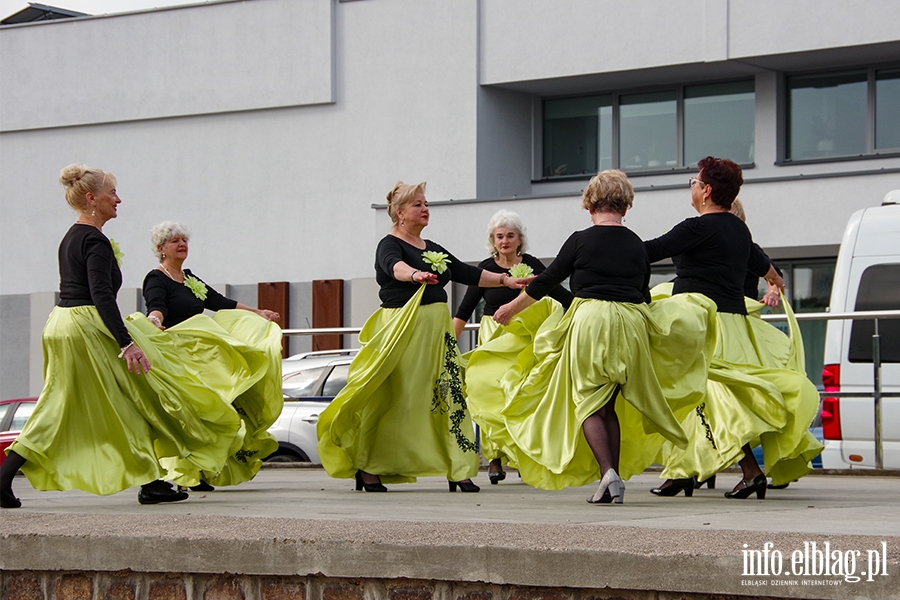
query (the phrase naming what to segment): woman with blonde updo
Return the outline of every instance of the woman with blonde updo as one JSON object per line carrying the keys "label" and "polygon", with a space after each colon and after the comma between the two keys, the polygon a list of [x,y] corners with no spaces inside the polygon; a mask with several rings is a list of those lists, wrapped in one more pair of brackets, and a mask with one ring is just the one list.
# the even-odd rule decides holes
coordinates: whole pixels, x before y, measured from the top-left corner
{"label": "woman with blonde updo", "polygon": [[[489,461],[489,481],[495,485],[506,478],[503,462],[509,462],[510,458],[503,449],[504,428],[498,414],[504,403],[503,392],[496,383],[509,366],[508,362],[518,354],[519,344],[509,343],[504,345],[501,353],[497,347],[492,353],[469,354],[464,360],[477,355],[477,361],[467,367],[466,380],[473,418],[479,426],[482,456]],[[481,268],[496,273],[506,273],[510,275],[538,275],[547,268],[540,260],[526,252],[528,246],[524,224],[518,214],[508,210],[500,210],[492,216],[487,227],[487,248],[492,255],[477,265]],[[505,288],[487,288],[473,285],[469,286],[453,320],[457,339],[481,300],[485,302],[478,335],[478,347],[483,346],[495,337],[508,332],[493,320],[494,313],[501,306],[515,299],[522,291]],[[549,310],[568,308],[572,300],[572,294],[562,286],[555,286],[550,293]],[[530,340],[521,339],[524,345]]]}
{"label": "woman with blonde updo", "polygon": [[388,211],[394,227],[377,245],[375,260],[376,280],[380,287],[381,308],[369,318],[358,337],[362,348],[351,364],[346,386],[321,414],[317,427],[319,452],[324,468],[333,478],[356,478],[356,489],[371,492],[386,492],[385,483],[414,482],[418,476],[442,476],[448,478],[450,491],[477,492],[480,488],[471,481],[479,466],[473,426],[463,389],[455,340],[444,286],[452,280],[472,286],[522,288],[531,278],[514,278],[505,273],[494,273],[465,264],[435,242],[420,237],[430,218],[424,183],[409,185],[398,182],[387,195]]}
{"label": "woman with blonde updo", "polygon": [[[600,478],[600,484],[588,503],[623,503],[625,487],[623,481],[651,464],[665,437],[683,448],[688,440],[673,410],[699,401],[705,388],[706,358],[712,339],[707,330],[714,315],[714,305],[700,295],[649,305],[650,264],[641,239],[622,223],[633,202],[633,187],[623,172],[609,169],[596,175],[583,192],[582,207],[590,212],[592,227],[571,234],[553,262],[516,299],[495,311],[494,320],[505,326],[519,313],[527,326],[524,310],[536,303],[568,276],[574,298],[570,310],[544,318],[534,330],[533,341],[503,378],[502,385],[509,397],[502,414],[524,482],[546,489],[582,486]],[[490,350],[492,341],[472,354]]]}
{"label": "woman with blonde updo", "polygon": [[[260,468],[262,459],[278,449],[277,441],[267,430],[277,419],[284,407],[281,389],[281,330],[275,322],[280,315],[272,310],[254,308],[225,297],[183,266],[188,256],[190,231],[180,223],[165,220],[151,229],[151,248],[160,264],[144,278],[143,292],[149,321],[172,338],[183,352],[183,361],[199,363],[207,380],[215,371],[219,380],[233,382],[227,396],[243,422],[241,441],[221,470],[199,472],[188,460],[164,461],[172,481],[197,492],[214,491],[213,485],[234,485],[252,479]],[[203,316],[204,310],[216,311],[214,318]],[[238,357],[236,363],[229,362],[228,357]]]}
{"label": "woman with blonde updo", "polygon": [[58,305],[52,310],[42,336],[46,381],[35,410],[11,448],[0,470],[0,500],[3,508],[18,508],[21,504],[12,491],[12,479],[20,467],[36,490],[79,489],[104,496],[140,484],[139,503],[150,504],[183,500],[189,496],[159,479],[165,474],[160,465],[161,458],[179,456],[202,466],[225,462],[227,449],[210,442],[210,438],[236,435],[241,422],[213,408],[222,402],[210,394],[202,384],[179,386],[183,393],[177,398],[172,397],[176,371],[184,368],[171,359],[171,346],[157,346],[151,336],[158,330],[140,314],[122,320],[115,297],[122,283],[118,246],[102,232],[106,222],[117,217],[119,199],[113,174],[78,164],[63,168],[60,178],[68,204],[78,213],[77,221],[64,236],[59,248],[60,291]]}

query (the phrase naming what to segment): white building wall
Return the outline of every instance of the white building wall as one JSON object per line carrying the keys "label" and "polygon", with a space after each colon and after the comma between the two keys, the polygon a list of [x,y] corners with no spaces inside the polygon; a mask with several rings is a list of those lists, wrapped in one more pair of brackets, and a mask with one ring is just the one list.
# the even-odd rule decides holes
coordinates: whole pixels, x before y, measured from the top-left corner
{"label": "white building wall", "polygon": [[[23,295],[34,295],[28,313],[31,350],[37,349],[49,298],[58,286],[56,246],[75,217],[65,204],[57,173],[68,163],[81,162],[114,172],[123,201],[118,218],[103,229],[125,250],[124,288],[138,288],[155,261],[149,247],[148,229],[165,218],[182,221],[193,229],[191,268],[206,279],[246,287],[261,281],[289,281],[303,298],[292,298],[293,316],[308,313],[307,290],[312,279],[346,279],[349,322],[359,325],[377,304],[371,281],[375,243],[390,229],[383,198],[396,180],[427,181],[433,221],[425,233],[468,262],[484,259],[484,226],[499,207],[519,211],[528,226],[532,254],[551,258],[570,232],[589,225],[578,197],[587,180],[539,181],[541,97],[581,93],[620,92],[741,78],[756,78],[756,154],[742,193],[755,239],[776,257],[832,256],[848,216],[857,209],[878,204],[886,191],[900,187],[900,157],[808,164],[779,164],[781,73],[897,62],[900,44],[893,0],[851,3],[840,0],[673,0],[669,2],[626,2],[610,0],[370,0],[226,0],[187,7],[0,28],[0,216],[0,297],[24,317]],[[675,172],[631,177],[638,195],[626,223],[644,238],[657,236],[691,213],[684,169]],[[17,364],[0,369],[4,397],[27,378]],[[20,328],[0,336],[2,356],[9,356],[23,337]],[[40,368],[30,365],[31,389]]]}

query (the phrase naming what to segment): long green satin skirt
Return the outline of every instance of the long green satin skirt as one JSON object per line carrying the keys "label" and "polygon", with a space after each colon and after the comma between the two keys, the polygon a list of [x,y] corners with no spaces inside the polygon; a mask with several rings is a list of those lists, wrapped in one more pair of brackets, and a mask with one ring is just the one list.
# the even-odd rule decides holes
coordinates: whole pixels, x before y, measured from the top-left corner
{"label": "long green satin skirt", "polygon": [[455,482],[476,476],[479,464],[473,424],[467,405],[449,309],[444,302],[420,306],[424,285],[403,308],[379,309],[368,319],[359,336],[361,347],[350,366],[347,385],[321,414],[317,425],[318,449],[323,466],[333,478],[353,478],[357,470],[379,475],[384,483],[414,482],[418,476],[441,476]]}
{"label": "long green satin skirt", "polygon": [[[650,466],[665,440],[684,447],[689,441],[677,417],[701,402],[715,338],[715,305],[704,296],[691,294],[651,305],[623,303],[577,298],[565,314],[560,310],[523,311],[509,324],[509,336],[533,337],[531,344],[520,341],[521,350],[500,380],[507,401],[500,412],[508,437],[503,439],[503,451],[516,458],[523,481],[536,487],[553,490],[585,485],[600,478],[600,467],[582,432],[583,421],[617,396],[616,411],[621,426],[620,473],[626,479]],[[483,360],[501,360],[514,341],[504,334],[474,351],[468,371],[477,371],[481,353],[495,356]]]}
{"label": "long green satin skirt", "polygon": [[[702,480],[737,462],[744,456],[742,446],[762,444],[766,472],[775,484],[787,483],[805,475],[811,470],[810,462],[823,448],[808,429],[818,410],[819,396],[813,383],[805,375],[803,348],[799,327],[789,304],[781,302],[788,317],[789,336],[762,320],[759,313],[764,304],[747,298],[748,316],[726,313],[717,314],[718,336],[714,358],[710,366],[707,396],[701,405],[686,415],[681,423],[692,439],[686,449],[665,444],[658,460],[666,466],[661,477],[672,478],[696,476]],[[664,297],[670,290],[664,287],[654,290],[654,297]]]}
{"label": "long green satin skirt", "polygon": [[191,461],[182,459],[163,460],[163,466],[168,469],[167,477],[180,485],[191,486],[202,480],[217,486],[236,485],[252,479],[260,469],[263,459],[278,450],[277,440],[267,430],[279,417],[283,407],[283,396],[281,388],[282,336],[280,326],[250,312],[236,309],[219,311],[211,318],[200,314],[166,330],[184,362],[196,377],[218,392],[225,402],[229,402],[241,418],[241,429],[232,446],[224,466],[215,471],[198,469]]}
{"label": "long green satin skirt", "polygon": [[[45,384],[35,410],[11,448],[27,460],[22,469],[35,489],[48,490],[79,489],[101,495],[110,494],[166,476],[160,461],[176,458],[194,472],[220,473],[229,457],[240,451],[245,437],[241,417],[231,403],[250,386],[243,379],[261,378],[253,373],[266,372],[268,365],[264,350],[231,345],[231,340],[209,336],[180,337],[159,330],[138,312],[124,321],[133,340],[145,353],[151,364],[151,372],[139,376],[128,372],[118,346],[92,305],[72,308],[55,307],[43,331],[44,373]],[[233,311],[223,311],[215,318],[228,321]],[[269,376],[279,380],[280,368]],[[204,317],[214,331],[213,320]]]}
{"label": "long green satin skirt", "polygon": [[489,461],[500,459],[514,469],[518,464],[514,454],[515,450],[507,432],[501,413],[507,402],[505,390],[500,384],[502,378],[516,362],[520,354],[531,347],[535,333],[544,320],[552,317],[556,323],[562,316],[564,307],[552,298],[546,297],[523,311],[505,328],[496,323],[491,316],[484,316],[481,321],[477,348],[463,355],[461,361],[465,367],[465,374],[467,397],[473,420],[479,426],[482,457]]}

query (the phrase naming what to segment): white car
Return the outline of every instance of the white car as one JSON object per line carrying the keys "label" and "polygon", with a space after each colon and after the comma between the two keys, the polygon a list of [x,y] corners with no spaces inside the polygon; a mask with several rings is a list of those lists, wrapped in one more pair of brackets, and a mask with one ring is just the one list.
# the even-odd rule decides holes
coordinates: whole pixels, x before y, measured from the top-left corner
{"label": "white car", "polygon": [[297,461],[319,463],[316,429],[319,414],[346,384],[349,364],[358,351],[354,349],[313,352],[297,355],[284,360],[282,369],[283,381],[284,409],[278,419],[268,430],[278,441],[279,449],[265,460],[269,461],[288,462]]}

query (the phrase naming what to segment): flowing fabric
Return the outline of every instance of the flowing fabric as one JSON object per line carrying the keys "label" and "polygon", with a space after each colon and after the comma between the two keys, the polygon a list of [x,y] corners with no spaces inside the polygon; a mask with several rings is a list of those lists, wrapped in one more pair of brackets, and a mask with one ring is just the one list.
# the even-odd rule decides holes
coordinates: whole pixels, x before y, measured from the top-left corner
{"label": "flowing fabric", "polygon": [[618,395],[616,409],[621,429],[620,474],[626,479],[650,466],[665,440],[684,447],[689,441],[677,418],[701,402],[705,389],[708,363],[716,340],[714,303],[700,294],[685,294],[664,302],[645,305],[576,298],[568,311],[541,309],[519,313],[507,328],[509,334],[498,337],[473,351],[466,378],[477,381],[479,365],[509,359],[517,345],[521,349],[500,380],[507,401],[500,414],[507,437],[500,436],[502,450],[517,461],[522,480],[536,487],[553,490],[585,485],[600,478],[600,468],[581,430],[584,420]]}
{"label": "flowing fabric", "polygon": [[424,284],[403,308],[380,308],[368,319],[359,336],[361,347],[349,368],[347,385],[321,414],[317,425],[318,449],[323,466],[333,478],[353,478],[358,470],[378,475],[384,483],[414,482],[418,476],[441,476],[455,482],[476,476],[479,465],[473,423],[467,406],[449,310],[445,302],[420,306]]}
{"label": "flowing fabric", "polygon": [[245,437],[240,415],[230,403],[254,384],[243,380],[259,381],[268,366],[264,351],[230,344],[231,340],[172,335],[157,329],[139,312],[124,320],[129,333],[151,362],[151,372],[139,376],[128,372],[125,361],[119,358],[119,347],[93,306],[69,308],[55,307],[43,331],[44,375],[45,386],[32,415],[11,448],[27,460],[22,469],[33,486],[40,490],[78,489],[106,496],[162,477],[165,473],[159,461],[175,458],[193,472],[220,473],[228,458],[240,450]]}
{"label": "flowing fabric", "polygon": [[[747,298],[748,316],[722,312],[717,315],[718,337],[714,357],[710,365],[707,395],[702,405],[685,415],[681,425],[692,437],[686,449],[667,443],[663,446],[659,461],[666,466],[661,477],[675,478],[696,476],[702,480],[737,462],[744,456],[742,446],[762,444],[766,472],[775,484],[789,483],[811,471],[810,461],[824,448],[808,430],[819,406],[818,391],[805,374],[802,341],[798,324],[789,304],[782,301],[788,320],[789,336],[760,319],[761,303]],[[663,298],[671,294],[671,284],[664,284],[653,289],[653,298]]]}
{"label": "flowing fabric", "polygon": [[[237,412],[241,420],[241,428],[231,447],[225,464],[214,470],[198,469],[192,461],[181,459],[165,459],[162,465],[168,469],[168,478],[181,485],[192,486],[202,480],[217,486],[235,485],[252,479],[260,469],[263,459],[278,449],[277,441],[267,430],[278,418],[283,407],[283,395],[281,389],[281,328],[277,325],[247,310],[219,310],[211,317],[196,315],[160,333],[169,338],[190,374],[206,384]],[[143,321],[133,314],[128,320]]]}
{"label": "flowing fabric", "polygon": [[[560,303],[548,296],[523,311],[505,328],[494,321],[492,316],[485,316],[481,319],[477,349],[464,354],[460,359],[465,368],[467,398],[473,419],[480,429],[480,444],[483,457],[488,461],[499,459],[513,468],[517,468],[514,445],[507,434],[501,413],[506,404],[506,394],[499,381],[516,362],[520,354],[531,347],[535,333],[540,325],[550,317],[557,323],[562,316],[563,308]],[[485,351],[476,351],[489,344]]]}

